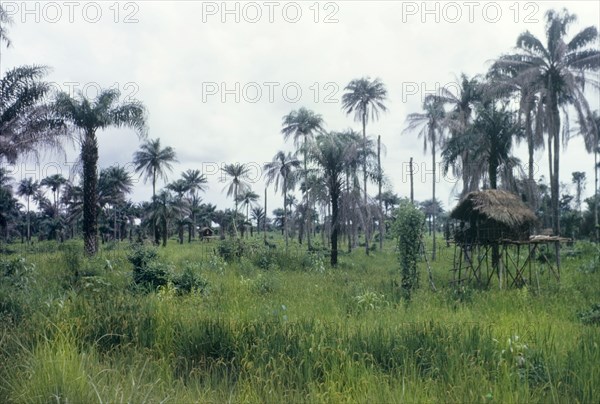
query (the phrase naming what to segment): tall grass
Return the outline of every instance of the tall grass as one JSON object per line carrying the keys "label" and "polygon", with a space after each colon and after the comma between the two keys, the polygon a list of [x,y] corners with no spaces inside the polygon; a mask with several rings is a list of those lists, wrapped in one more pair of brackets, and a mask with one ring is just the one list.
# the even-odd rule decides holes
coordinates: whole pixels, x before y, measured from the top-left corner
{"label": "tall grass", "polygon": [[578,270],[594,258],[583,247],[564,258],[563,281],[556,285],[549,276],[542,278],[540,287],[509,290],[452,289],[447,285],[453,252],[444,250],[432,267],[439,291],[435,294],[423,286],[406,303],[397,289],[399,274],[391,241],[384,250],[367,257],[360,251],[342,255],[338,269],[323,266],[321,257],[302,253],[298,246],[287,258],[281,251],[263,252],[257,243],[240,258],[224,262],[206,244],[173,245],[159,251],[159,258],[175,273],[202,277],[207,286],[182,295],[171,283],[151,292],[133,287],[126,245],[113,247],[91,261],[77,255],[72,248],[39,248],[34,252],[19,250],[27,270],[21,275],[4,275],[0,284],[0,307],[8,321],[0,324],[0,402],[283,402],[599,402],[600,328],[582,323],[577,314],[599,300],[599,272]]}

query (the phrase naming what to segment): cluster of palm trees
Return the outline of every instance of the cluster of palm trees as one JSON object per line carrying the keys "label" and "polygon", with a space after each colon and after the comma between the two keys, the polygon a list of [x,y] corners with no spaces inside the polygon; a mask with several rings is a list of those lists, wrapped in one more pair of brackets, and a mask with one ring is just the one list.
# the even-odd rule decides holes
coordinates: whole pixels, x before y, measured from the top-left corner
{"label": "cluster of palm trees", "polygon": [[[227,233],[237,237],[253,231],[253,220],[259,232],[269,226],[266,188],[262,206],[249,181],[250,166],[238,163],[224,165],[222,171],[228,182],[223,190],[233,201],[234,209],[219,211],[214,205],[203,203],[200,193],[206,190],[207,180],[199,170],[189,170],[160,189],[158,181],[166,181],[177,160],[175,150],[147,137],[145,105],[133,99],[121,102],[118,90],[103,90],[92,100],[83,95],[51,94],[49,85],[43,81],[47,67],[25,66],[9,70],[0,80],[0,162],[14,163],[17,159],[47,147],[58,149],[66,137],[80,145],[81,180],[78,184],[57,174],[37,182],[29,178],[18,183],[17,193],[27,204],[23,208],[13,194],[9,173],[0,169],[0,223],[8,237],[12,229],[30,241],[33,233],[57,240],[75,236],[81,228],[86,254],[93,255],[98,249],[98,234],[102,240],[132,238],[136,228],[138,238],[146,235],[165,246],[170,234],[176,233],[181,244],[187,227],[189,243],[196,238],[198,226],[220,225],[222,238]],[[599,36],[596,27],[587,27],[567,41],[568,28],[576,18],[565,11],[547,13],[545,41],[525,32],[519,36],[515,52],[499,57],[484,76],[468,77],[462,74],[458,93],[444,90],[425,99],[422,112],[408,115],[405,132],[417,132],[431,153],[434,176],[440,154],[444,174],[451,170],[462,179],[461,195],[483,187],[511,189],[520,193],[533,208],[541,210],[540,188],[534,177],[534,152],[545,145],[549,160],[551,223],[555,233],[560,235],[559,145],[569,139],[569,112],[574,111],[588,151],[594,153],[595,191],[596,195],[600,117],[590,110],[584,85],[599,86],[588,74],[600,70],[600,52],[594,47]],[[278,151],[264,167],[266,183],[282,195],[283,208],[273,210],[273,224],[283,232],[286,250],[293,235],[310,250],[316,248],[314,238],[319,234],[331,251],[331,264],[336,265],[340,240],[345,237],[349,251],[357,247],[362,236],[366,255],[370,253],[377,227],[380,249],[385,235],[385,223],[399,199],[388,187],[381,164],[381,136],[368,136],[367,125],[386,111],[387,89],[380,79],[363,78],[352,80],[345,88],[340,108],[360,125],[362,130],[328,131],[322,116],[303,107],[283,116],[281,134],[294,145],[294,152]],[[136,173],[152,184],[152,201],[135,204],[127,199],[133,188],[132,174],[117,165],[98,171],[98,133],[110,127],[132,128],[143,142],[133,156]],[[433,180],[431,200],[421,205],[433,230],[433,260],[436,248],[437,217],[441,210]],[[526,141],[530,158],[527,175],[511,152],[515,142]],[[0,43],[10,44],[5,27],[10,21],[0,6]],[[377,184],[377,196],[369,197],[369,184]],[[579,197],[585,177],[577,175],[577,187]],[[37,204],[39,212],[31,213],[31,202]],[[594,221],[598,229],[597,196]],[[293,195],[300,190],[300,201]],[[580,210],[580,196],[576,201]]]}
{"label": "cluster of palm trees", "polygon": [[[435,176],[437,150],[441,147],[444,173],[451,169],[461,177],[463,187],[460,196],[482,187],[496,188],[500,186],[520,193],[533,209],[539,209],[539,191],[534,175],[534,152],[547,142],[550,180],[552,230],[556,234],[561,234],[560,222],[559,167],[560,145],[567,142],[570,136],[569,119],[569,107],[576,113],[579,132],[584,137],[587,150],[595,155],[594,171],[597,179],[599,136],[598,116],[591,111],[585,92],[586,82],[596,92],[600,83],[588,73],[600,71],[600,52],[597,48],[598,32],[596,27],[587,27],[568,40],[568,29],[576,17],[564,10],[560,12],[550,11],[546,14],[546,37],[544,42],[527,31],[517,38],[516,52],[498,57],[484,77],[461,76],[459,90],[456,94],[443,89],[440,93],[426,97],[422,112],[408,115],[406,131],[417,131],[431,151],[433,168]],[[512,155],[513,144],[522,140],[527,142],[529,158],[526,180],[520,180],[521,162]],[[434,181],[432,181],[432,200],[437,204]],[[595,227],[598,228],[597,197],[595,207]],[[432,258],[435,259],[435,232]],[[599,194],[596,181],[595,195]],[[561,139],[561,117],[563,122]]]}

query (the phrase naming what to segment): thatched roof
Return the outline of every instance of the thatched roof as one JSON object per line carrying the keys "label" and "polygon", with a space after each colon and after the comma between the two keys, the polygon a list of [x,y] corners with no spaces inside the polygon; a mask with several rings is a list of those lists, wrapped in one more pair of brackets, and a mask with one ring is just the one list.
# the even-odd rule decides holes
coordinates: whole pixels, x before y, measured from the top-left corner
{"label": "thatched roof", "polygon": [[458,220],[469,221],[472,219],[484,219],[491,220],[505,225],[510,228],[519,228],[523,226],[535,223],[538,220],[535,214],[516,194],[501,190],[483,190],[469,193],[458,205],[451,213],[450,217]]}

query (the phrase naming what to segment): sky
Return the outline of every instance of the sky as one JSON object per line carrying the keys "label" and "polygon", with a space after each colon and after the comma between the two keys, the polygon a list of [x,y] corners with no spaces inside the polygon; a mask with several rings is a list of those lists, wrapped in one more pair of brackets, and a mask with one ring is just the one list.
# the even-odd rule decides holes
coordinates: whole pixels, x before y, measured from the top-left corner
{"label": "sky", "polygon": [[[495,57],[513,50],[518,35],[527,30],[543,38],[545,10],[562,8],[565,2],[543,1],[422,2],[402,1],[267,1],[263,2],[141,1],[70,1],[1,1],[15,23],[8,28],[12,46],[1,50],[0,70],[2,74],[15,66],[37,64],[52,68],[47,78],[57,89],[71,93],[81,91],[93,99],[99,88],[118,87],[124,100],[129,97],[141,100],[148,110],[148,136],[174,148],[179,160],[167,180],[176,180],[186,169],[200,169],[210,181],[203,200],[222,209],[234,206],[226,196],[219,166],[237,162],[250,164],[252,190],[263,196],[265,186],[260,168],[280,150],[294,151],[292,142],[285,142],[281,133],[282,116],[303,106],[321,114],[328,130],[361,129],[360,124],[342,110],[340,101],[346,85],[353,79],[364,77],[380,78],[388,89],[387,111],[366,127],[369,136],[380,136],[387,151],[381,161],[391,189],[402,197],[409,195],[408,162],[412,156],[416,165],[415,200],[431,199],[431,154],[423,152],[423,142],[413,133],[403,133],[408,113],[420,112],[423,97],[441,87],[455,88],[458,75],[484,74]],[[99,132],[100,168],[116,164],[132,169],[131,158],[141,141],[130,129],[110,129]],[[16,180],[30,175],[38,179],[59,172],[67,177],[77,155],[77,147],[65,143],[65,154],[44,154],[38,162],[28,159],[8,168]],[[586,197],[593,192],[593,156],[586,153],[577,132],[561,155],[561,182],[570,183],[572,171],[588,172]],[[600,1],[568,1],[568,10],[578,16],[569,37],[590,25],[600,26]],[[454,207],[461,184],[438,174],[438,198],[446,209]],[[152,187],[136,177],[135,188],[131,196],[134,201],[149,200]],[[547,173],[547,153],[543,149],[536,153],[536,178]],[[282,205],[282,197],[269,190],[269,211]],[[591,92],[589,100],[594,109],[600,108],[599,94]],[[515,155],[527,162],[526,149],[523,145],[515,148]]]}

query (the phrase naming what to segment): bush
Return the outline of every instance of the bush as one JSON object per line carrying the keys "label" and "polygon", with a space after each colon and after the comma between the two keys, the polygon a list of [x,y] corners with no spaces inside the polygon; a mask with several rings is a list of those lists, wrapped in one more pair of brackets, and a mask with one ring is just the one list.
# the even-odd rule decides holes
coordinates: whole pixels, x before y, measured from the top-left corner
{"label": "bush", "polygon": [[588,325],[600,325],[600,304],[595,303],[587,310],[579,312],[578,316],[581,322]]}
{"label": "bush", "polygon": [[158,261],[157,249],[146,247],[142,245],[134,245],[127,259],[133,264],[133,280],[135,284],[145,288],[154,290],[161,286],[166,285],[171,278],[170,273],[166,265]]}
{"label": "bush", "polygon": [[244,253],[244,245],[242,241],[238,239],[228,239],[220,242],[216,250],[219,256],[221,256],[226,262],[230,263],[234,261],[238,261]]}
{"label": "bush", "polygon": [[417,266],[418,259],[420,255],[420,249],[422,242],[425,218],[423,213],[407,200],[401,202],[395,214],[396,218],[393,225],[393,231],[398,239],[398,258],[400,265],[402,279],[401,286],[406,297],[410,299],[410,292],[418,287],[419,277]]}
{"label": "bush", "polygon": [[187,265],[184,269],[182,273],[178,276],[174,278],[173,283],[178,293],[182,294],[187,293],[194,291],[204,294],[208,291],[208,281],[199,273],[197,268],[196,268],[191,265]]}

